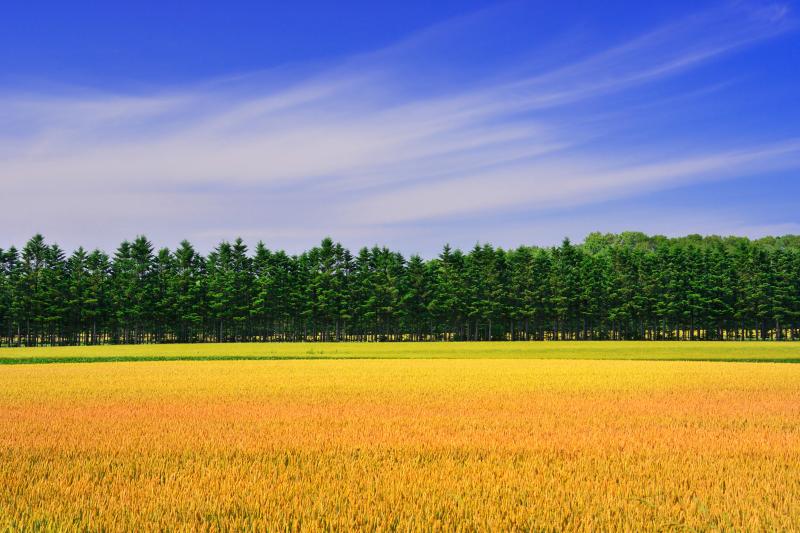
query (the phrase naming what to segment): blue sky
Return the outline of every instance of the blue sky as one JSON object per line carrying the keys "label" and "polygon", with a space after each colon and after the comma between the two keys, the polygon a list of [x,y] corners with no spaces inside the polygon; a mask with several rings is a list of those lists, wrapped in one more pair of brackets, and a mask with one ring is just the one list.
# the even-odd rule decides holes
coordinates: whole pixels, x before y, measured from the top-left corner
{"label": "blue sky", "polygon": [[297,253],[329,235],[353,248],[382,243],[409,253],[436,254],[444,242],[465,248],[485,240],[505,247],[555,244],[565,236],[578,240],[590,232],[634,230],[671,235],[706,233],[751,235],[800,233],[800,16],[795,2],[748,1],[714,2],[459,2],[251,2],[19,2],[2,7],[0,39],[0,185],[3,191],[0,246],[19,245],[37,231],[68,249],[81,245],[112,250],[120,241],[144,233],[158,245],[173,246],[186,237],[205,250],[238,236]]}

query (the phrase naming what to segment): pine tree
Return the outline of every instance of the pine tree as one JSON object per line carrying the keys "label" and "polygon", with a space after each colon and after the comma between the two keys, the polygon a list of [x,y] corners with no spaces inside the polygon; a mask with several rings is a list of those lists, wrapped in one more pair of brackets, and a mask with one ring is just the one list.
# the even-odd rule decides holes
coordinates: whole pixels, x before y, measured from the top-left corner
{"label": "pine tree", "polygon": [[445,245],[442,252],[436,260],[431,263],[434,274],[434,286],[432,298],[429,304],[429,311],[435,318],[435,322],[438,326],[437,332],[442,334],[445,340],[464,339],[463,328],[466,308],[465,301],[466,300],[464,258],[463,254],[458,250],[453,251],[449,245]]}
{"label": "pine tree", "polygon": [[19,258],[16,248],[12,247],[5,251],[0,248],[0,345],[2,345],[4,340],[11,346],[15,340],[15,326],[18,321],[16,314],[14,305],[15,287],[17,283],[16,277],[18,272]]}
{"label": "pine tree", "polygon": [[111,279],[112,269],[109,257],[104,253],[98,250],[94,250],[87,257],[87,266],[88,284],[86,298],[84,302],[86,319],[88,323],[87,328],[88,344],[98,344],[100,337],[107,334],[111,322],[113,301]]}
{"label": "pine tree", "polygon": [[179,342],[192,342],[201,338],[204,320],[207,314],[206,295],[206,288],[207,278],[205,270],[205,259],[199,255],[188,241],[183,240],[173,254],[174,260],[174,271],[168,282],[167,289],[167,298],[169,302],[176,335]]}
{"label": "pine tree", "polygon": [[184,240],[173,253],[164,247],[156,252],[145,236],[121,243],[112,259],[99,250],[88,253],[80,247],[67,258],[62,249],[37,234],[21,249],[0,250],[0,345],[16,345],[268,340],[649,339],[800,339],[800,236],[758,239],[691,236],[673,239],[630,232],[619,234],[592,234],[580,245],[566,240],[556,248],[521,247],[507,252],[488,244],[477,245],[466,255],[446,245],[439,256],[428,261],[414,255],[406,262],[402,255],[383,247],[363,248],[356,257],[332,238],[295,257],[258,243],[251,257],[243,240],[220,243],[206,258]]}
{"label": "pine tree", "polygon": [[79,247],[70,257],[67,262],[68,283],[67,294],[67,324],[71,344],[80,344],[87,343],[87,339],[82,339],[81,335],[88,332],[88,318],[90,313],[91,299],[91,281],[88,262],[88,255],[83,248]]}
{"label": "pine tree", "polygon": [[415,254],[410,257],[402,279],[400,283],[400,302],[399,300],[402,330],[410,334],[412,340],[422,340],[430,323],[427,306],[430,296],[430,282],[425,263],[420,256]]}

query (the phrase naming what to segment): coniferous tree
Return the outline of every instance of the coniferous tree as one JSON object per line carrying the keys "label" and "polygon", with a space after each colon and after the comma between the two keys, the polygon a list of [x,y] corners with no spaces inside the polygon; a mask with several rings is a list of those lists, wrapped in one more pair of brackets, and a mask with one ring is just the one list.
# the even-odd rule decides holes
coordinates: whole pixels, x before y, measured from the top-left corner
{"label": "coniferous tree", "polygon": [[430,295],[430,282],[425,263],[419,255],[412,255],[408,261],[404,276],[400,279],[400,314],[402,318],[402,331],[410,335],[411,340],[421,340],[429,326],[430,319],[426,305]]}
{"label": "coniferous tree", "polygon": [[207,277],[205,271],[205,259],[199,255],[188,241],[184,240],[174,252],[174,272],[168,282],[167,295],[171,310],[171,316],[177,340],[181,342],[192,342],[199,339],[203,329],[204,318],[207,314],[206,303],[206,289]]}
{"label": "coniferous tree", "polygon": [[172,252],[164,247],[156,252],[145,236],[121,243],[112,259],[100,251],[76,250],[69,256],[37,234],[19,252],[13,247],[0,252],[0,345],[27,345],[214,341],[341,340],[501,340],[568,339],[797,340],[800,335],[800,236],[758,239],[690,236],[671,239],[631,232],[619,234],[590,234],[581,245],[566,241],[553,248],[523,247],[507,251],[483,243],[465,254],[446,245],[439,256],[427,261],[415,255],[408,259],[384,247],[363,248],[356,256],[328,237],[309,251],[293,257],[259,243],[251,256],[243,240],[221,243],[205,258],[185,240]]}
{"label": "coniferous tree", "polygon": [[104,253],[95,249],[87,258],[88,283],[85,313],[88,324],[87,338],[89,344],[98,344],[112,322],[112,292],[111,279],[112,269],[109,257]]}

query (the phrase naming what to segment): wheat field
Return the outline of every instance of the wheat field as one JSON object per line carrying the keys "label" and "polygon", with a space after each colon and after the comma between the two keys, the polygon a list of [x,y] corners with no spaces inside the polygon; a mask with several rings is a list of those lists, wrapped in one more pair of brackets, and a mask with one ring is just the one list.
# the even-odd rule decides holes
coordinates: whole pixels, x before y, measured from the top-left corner
{"label": "wheat field", "polygon": [[792,530],[800,526],[800,364],[474,358],[470,359],[417,359],[117,362],[2,365],[0,373],[0,530],[225,530],[229,529],[310,530],[649,530],[682,529]]}

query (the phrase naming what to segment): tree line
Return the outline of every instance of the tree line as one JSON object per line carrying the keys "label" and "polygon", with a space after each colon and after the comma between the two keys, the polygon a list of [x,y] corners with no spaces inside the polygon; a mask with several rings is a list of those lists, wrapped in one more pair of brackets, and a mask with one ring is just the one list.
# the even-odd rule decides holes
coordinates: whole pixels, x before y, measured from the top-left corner
{"label": "tree line", "polygon": [[0,345],[23,346],[129,343],[266,341],[597,340],[607,339],[674,340],[794,340],[800,338],[800,236],[771,237],[755,240],[739,237],[698,236],[671,238],[632,233],[590,235],[579,245],[566,240],[558,247],[520,247],[509,251],[483,243],[465,253],[446,245],[438,256],[427,261],[415,254],[407,258],[385,247],[362,248],[356,255],[329,238],[299,256],[270,250],[260,241],[251,252],[241,239],[222,243],[204,256],[185,240],[175,250],[157,249],[143,236],[122,243],[113,255],[79,248],[69,255],[37,234],[21,248],[0,249]]}

